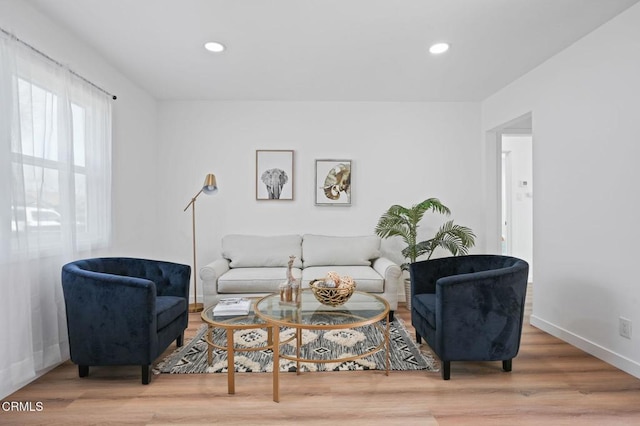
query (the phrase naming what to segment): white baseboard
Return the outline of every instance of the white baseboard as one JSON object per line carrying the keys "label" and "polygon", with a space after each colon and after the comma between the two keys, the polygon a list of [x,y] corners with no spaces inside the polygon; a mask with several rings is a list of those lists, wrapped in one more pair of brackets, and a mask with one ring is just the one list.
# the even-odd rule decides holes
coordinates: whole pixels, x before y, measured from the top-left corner
{"label": "white baseboard", "polygon": [[640,364],[632,360],[566,330],[539,318],[531,314],[530,321],[531,325],[568,343],[613,366],[637,378],[640,378]]}

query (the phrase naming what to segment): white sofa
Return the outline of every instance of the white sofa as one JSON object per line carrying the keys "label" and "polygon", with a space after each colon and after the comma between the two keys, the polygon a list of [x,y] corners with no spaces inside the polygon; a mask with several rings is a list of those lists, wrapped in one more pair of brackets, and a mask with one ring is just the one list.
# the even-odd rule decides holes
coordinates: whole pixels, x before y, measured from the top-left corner
{"label": "white sofa", "polygon": [[398,288],[401,275],[401,268],[390,260],[380,256],[380,238],[374,235],[349,237],[314,235],[306,234],[302,235],[255,236],[251,235],[228,235],[222,238],[222,258],[216,260],[200,269],[205,306],[213,305],[220,297],[241,295],[251,297],[277,292],[279,284],[285,281],[288,261],[291,255],[296,256],[292,273],[297,278],[301,278],[302,285],[305,289],[313,279],[324,277],[330,271],[350,276],[356,281],[356,290],[377,294],[388,301],[392,314],[398,307]]}

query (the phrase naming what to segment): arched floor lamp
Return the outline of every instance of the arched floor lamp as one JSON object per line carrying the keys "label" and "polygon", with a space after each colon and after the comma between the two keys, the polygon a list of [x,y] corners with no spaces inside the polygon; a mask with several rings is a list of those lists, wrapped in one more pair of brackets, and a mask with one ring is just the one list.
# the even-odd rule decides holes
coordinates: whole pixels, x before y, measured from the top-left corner
{"label": "arched floor lamp", "polygon": [[192,223],[193,245],[193,269],[192,273],[193,277],[194,299],[194,303],[189,304],[188,312],[201,312],[204,307],[203,303],[197,303],[197,279],[196,256],[196,237],[195,214],[195,202],[198,196],[203,192],[208,195],[216,193],[218,189],[215,176],[214,174],[207,174],[203,186],[197,194],[190,201],[183,211],[186,211],[191,205],[192,211]]}

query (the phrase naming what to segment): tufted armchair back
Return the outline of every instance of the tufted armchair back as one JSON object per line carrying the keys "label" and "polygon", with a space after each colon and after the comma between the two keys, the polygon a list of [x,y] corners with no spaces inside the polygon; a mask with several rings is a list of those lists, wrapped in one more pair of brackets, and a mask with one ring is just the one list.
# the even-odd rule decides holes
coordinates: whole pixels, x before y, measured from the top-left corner
{"label": "tufted armchair back", "polygon": [[[68,270],[76,269],[85,271],[124,277],[145,279],[154,282],[158,296],[178,296],[188,298],[189,294],[189,285],[184,286],[184,278],[187,273],[190,277],[190,267],[174,263],[154,260],[120,257],[94,258],[79,260],[71,263]],[[188,283],[189,277],[186,278]]]}

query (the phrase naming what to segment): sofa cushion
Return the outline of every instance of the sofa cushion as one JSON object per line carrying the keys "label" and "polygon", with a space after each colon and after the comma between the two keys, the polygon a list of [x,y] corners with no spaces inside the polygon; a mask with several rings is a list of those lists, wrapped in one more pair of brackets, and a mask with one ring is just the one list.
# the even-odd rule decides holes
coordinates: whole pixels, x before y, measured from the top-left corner
{"label": "sofa cushion", "polygon": [[187,303],[185,297],[167,296],[158,296],[156,299],[156,321],[157,330],[160,330],[172,322],[182,314],[187,311]]}
{"label": "sofa cushion", "polygon": [[[263,236],[241,235],[228,235],[223,237],[222,242],[222,256],[230,260],[230,266],[233,268],[272,267],[287,267],[291,255],[297,256],[294,262],[294,267],[298,268],[302,268],[301,236],[296,235]],[[282,276],[283,280],[287,276],[283,274]]]}
{"label": "sofa cushion", "polygon": [[367,266],[371,265],[371,260],[380,257],[380,238],[374,235],[368,236],[342,237],[305,234],[302,243],[302,252],[304,268],[315,266],[332,265],[346,265]]}
{"label": "sofa cushion", "polygon": [[436,311],[436,294],[430,293],[416,294],[412,299],[412,304],[415,305],[415,310],[420,313],[421,317],[422,315],[426,321],[431,328],[436,329],[436,321],[435,317]]}
{"label": "sofa cushion", "polygon": [[377,273],[374,269],[368,266],[317,266],[306,268],[302,271],[302,284],[303,288],[309,288],[309,281],[326,277],[328,271],[334,271],[342,276],[346,275],[352,277],[356,283],[356,290],[365,292],[378,293],[384,292],[384,278]]}
{"label": "sofa cushion", "polygon": [[[273,267],[271,268],[243,268],[231,269],[220,277],[218,281],[218,293],[271,293],[279,291],[279,285],[286,281],[287,267]],[[292,268],[292,273],[295,278],[300,278],[302,274],[301,270],[297,268]]]}

